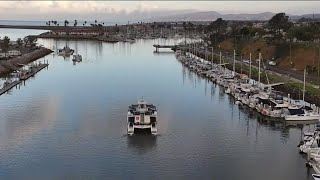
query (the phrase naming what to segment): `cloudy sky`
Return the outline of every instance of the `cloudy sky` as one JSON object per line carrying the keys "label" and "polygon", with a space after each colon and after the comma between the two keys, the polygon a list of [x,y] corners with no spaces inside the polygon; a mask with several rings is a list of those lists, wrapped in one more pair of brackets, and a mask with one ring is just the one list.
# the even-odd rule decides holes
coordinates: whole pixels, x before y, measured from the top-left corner
{"label": "cloudy sky", "polygon": [[149,18],[164,15],[169,15],[197,11],[216,11],[223,14],[230,13],[245,13],[274,12],[285,12],[289,14],[299,15],[304,14],[320,13],[320,1],[259,1],[177,1],[30,1],[32,2],[24,1],[0,1],[0,20],[29,20],[74,19],[84,20],[91,19],[95,19],[105,21],[125,21],[127,20]]}

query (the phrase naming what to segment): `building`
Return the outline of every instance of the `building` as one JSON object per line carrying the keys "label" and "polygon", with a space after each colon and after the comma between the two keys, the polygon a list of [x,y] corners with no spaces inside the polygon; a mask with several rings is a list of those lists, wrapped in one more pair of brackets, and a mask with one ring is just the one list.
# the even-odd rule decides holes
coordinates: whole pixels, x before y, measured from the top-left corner
{"label": "building", "polygon": [[4,59],[6,56],[6,54],[5,53],[0,51],[0,59]]}
{"label": "building", "polygon": [[103,32],[98,30],[90,29],[73,29],[71,30],[55,30],[51,31],[52,34],[57,35],[68,35],[66,34],[73,35],[90,36],[97,36],[101,34],[103,34]]}
{"label": "building", "polygon": [[7,53],[8,56],[20,56],[21,54],[22,53],[18,50],[9,50]]}

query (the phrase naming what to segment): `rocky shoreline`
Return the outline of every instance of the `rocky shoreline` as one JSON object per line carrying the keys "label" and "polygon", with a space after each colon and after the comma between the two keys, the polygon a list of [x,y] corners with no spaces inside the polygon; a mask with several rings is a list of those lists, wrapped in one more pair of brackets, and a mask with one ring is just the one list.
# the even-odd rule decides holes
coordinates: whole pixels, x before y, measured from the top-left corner
{"label": "rocky shoreline", "polygon": [[57,39],[80,40],[90,40],[101,41],[105,42],[114,43],[119,42],[119,40],[115,38],[108,37],[94,36],[87,36],[71,35],[56,35],[44,33],[39,35],[38,34],[37,38],[48,38]]}

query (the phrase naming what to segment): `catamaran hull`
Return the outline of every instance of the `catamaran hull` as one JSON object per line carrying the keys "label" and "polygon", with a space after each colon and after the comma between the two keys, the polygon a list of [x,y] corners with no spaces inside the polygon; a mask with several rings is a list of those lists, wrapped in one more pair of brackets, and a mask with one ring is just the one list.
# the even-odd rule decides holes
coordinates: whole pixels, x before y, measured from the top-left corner
{"label": "catamaran hull", "polygon": [[285,120],[288,121],[319,121],[320,117],[320,116],[304,116],[292,115],[288,115],[290,116],[285,116]]}
{"label": "catamaran hull", "polygon": [[128,127],[127,131],[128,135],[133,135],[136,131],[141,130],[148,130],[150,131],[152,135],[157,135],[157,125],[155,123],[150,125],[135,125],[131,123],[128,123]]}

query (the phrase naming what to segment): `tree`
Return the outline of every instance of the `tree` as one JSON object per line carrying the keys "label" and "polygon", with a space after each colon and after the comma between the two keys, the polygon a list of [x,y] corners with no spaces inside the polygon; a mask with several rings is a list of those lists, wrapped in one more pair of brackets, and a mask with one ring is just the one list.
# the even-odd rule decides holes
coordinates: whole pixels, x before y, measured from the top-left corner
{"label": "tree", "polygon": [[33,46],[35,46],[36,40],[37,42],[37,37],[35,36],[26,36],[26,38],[25,36],[23,40],[25,43],[26,46],[27,44]]}
{"label": "tree", "polygon": [[17,41],[16,41],[19,46],[21,46],[23,44],[23,40],[20,38],[18,38]]}
{"label": "tree", "polygon": [[289,22],[288,17],[285,13],[279,13],[275,15],[268,21],[268,27],[276,34],[280,34],[282,29],[284,31],[286,32],[291,26],[291,23]]}
{"label": "tree", "polygon": [[188,27],[188,31],[193,31],[194,27],[193,23],[189,22],[188,21],[187,29]]}
{"label": "tree", "polygon": [[244,27],[240,29],[240,34],[246,36],[250,34],[250,31],[248,27]]}
{"label": "tree", "polygon": [[188,30],[187,29],[186,22],[183,22],[183,25],[182,23],[184,31]]}
{"label": "tree", "polygon": [[97,22],[97,20],[95,20],[95,25]]}
{"label": "tree", "polygon": [[64,22],[64,26],[66,27],[69,23],[66,19]]}
{"label": "tree", "polygon": [[198,24],[197,31],[201,33],[203,32],[203,25],[201,23],[199,26]]}
{"label": "tree", "polygon": [[224,31],[227,26],[227,22],[222,19],[223,18],[219,18],[215,21],[211,22],[209,26],[207,27],[209,31],[215,31],[219,33],[220,34]]}
{"label": "tree", "polygon": [[5,58],[6,56],[6,52],[7,52],[9,48],[10,38],[8,36],[4,36],[2,46],[2,50],[3,50],[5,54]]}
{"label": "tree", "polygon": [[77,25],[77,20],[75,20],[74,23],[74,27],[78,26]]}

